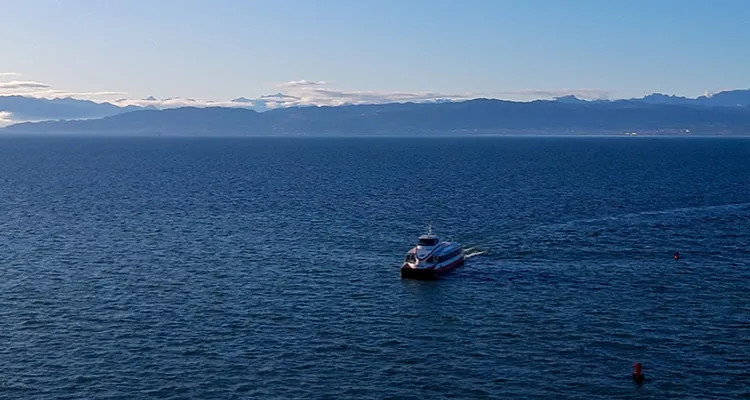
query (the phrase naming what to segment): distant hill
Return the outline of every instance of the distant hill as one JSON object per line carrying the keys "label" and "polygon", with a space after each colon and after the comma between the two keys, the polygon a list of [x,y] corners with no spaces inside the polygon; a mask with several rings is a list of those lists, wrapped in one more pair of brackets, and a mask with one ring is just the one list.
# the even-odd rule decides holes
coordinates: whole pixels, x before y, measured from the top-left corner
{"label": "distant hill", "polygon": [[477,99],[462,102],[400,103],[330,107],[298,107],[272,110],[260,113],[249,109],[212,107],[208,108],[185,107],[176,109],[135,111],[93,120],[69,121],[54,121],[14,124],[0,131],[6,133],[124,135],[405,135],[531,133],[572,134],[622,133],[627,132],[654,133],[743,134],[750,134],[750,107],[710,107],[679,105],[649,104],[637,101],[609,102],[571,102],[549,101],[518,102],[484,99]]}
{"label": "distant hill", "polygon": [[655,93],[639,99],[619,100],[620,101],[640,102],[649,104],[672,105],[686,105],[706,107],[746,107],[750,106],[750,89],[745,90],[736,90],[724,91],[708,96],[700,96],[696,98],[689,98],[678,96]]}
{"label": "distant hill", "polygon": [[32,121],[58,119],[78,119],[99,118],[143,109],[142,107],[134,106],[120,107],[110,103],[97,103],[92,101],[69,98],[46,99],[13,95],[9,96],[0,96],[0,111],[11,112],[15,121]]}
{"label": "distant hill", "polygon": [[565,103],[591,103],[595,102],[622,103],[636,103],[656,105],[672,105],[689,106],[712,107],[750,107],[750,89],[739,89],[719,92],[709,96],[700,96],[696,98],[689,98],[680,96],[655,93],[639,98],[612,100],[586,100],[580,99],[572,95],[564,96],[556,98],[555,101]]}
{"label": "distant hill", "polygon": [[697,98],[696,101],[701,105],[715,107],[746,107],[750,106],[750,89],[745,90],[733,90],[720,92],[709,96],[702,96]]}
{"label": "distant hill", "polygon": [[[106,102],[100,103],[67,97],[50,99],[26,97],[17,95],[7,96],[0,96],[0,113],[9,113],[12,121],[18,122],[104,118],[134,111],[164,109],[182,107],[222,107],[241,108],[263,112],[279,108],[302,107],[302,99],[282,93],[276,93],[255,98],[240,97],[227,101],[198,101],[188,98],[169,98],[160,100],[153,96],[138,101],[130,102],[125,98],[112,103]],[[556,98],[553,102],[573,106],[595,106],[615,105],[621,108],[652,105],[666,106],[746,108],[750,106],[750,89],[743,89],[720,92],[712,95],[692,98],[655,93],[640,98],[616,100],[584,100],[571,95]],[[439,98],[425,101],[419,104],[452,104],[465,102],[447,98]],[[306,108],[320,108],[313,105],[305,104]],[[123,106],[129,103],[140,104]],[[540,109],[538,104],[535,109]]]}

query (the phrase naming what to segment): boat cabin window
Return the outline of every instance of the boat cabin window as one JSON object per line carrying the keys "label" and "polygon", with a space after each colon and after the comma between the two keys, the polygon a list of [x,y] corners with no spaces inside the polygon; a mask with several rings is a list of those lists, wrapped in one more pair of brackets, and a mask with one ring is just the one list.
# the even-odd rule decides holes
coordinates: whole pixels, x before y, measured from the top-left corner
{"label": "boat cabin window", "polygon": [[438,239],[436,238],[420,238],[418,242],[419,245],[424,246],[433,246],[437,244],[438,243]]}

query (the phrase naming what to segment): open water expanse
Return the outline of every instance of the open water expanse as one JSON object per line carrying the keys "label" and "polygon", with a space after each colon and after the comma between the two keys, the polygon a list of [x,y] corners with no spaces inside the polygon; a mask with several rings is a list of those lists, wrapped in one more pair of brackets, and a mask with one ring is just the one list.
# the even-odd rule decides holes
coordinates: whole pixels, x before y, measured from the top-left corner
{"label": "open water expanse", "polygon": [[[566,399],[737,399],[750,397],[750,139],[710,138],[502,138],[289,138],[202,139],[0,138],[0,398],[5,399],[526,399],[543,398]],[[430,220],[437,234],[459,240],[475,254],[463,268],[437,282],[400,280],[398,267]],[[648,381],[639,388],[630,379],[634,362],[642,362]]]}

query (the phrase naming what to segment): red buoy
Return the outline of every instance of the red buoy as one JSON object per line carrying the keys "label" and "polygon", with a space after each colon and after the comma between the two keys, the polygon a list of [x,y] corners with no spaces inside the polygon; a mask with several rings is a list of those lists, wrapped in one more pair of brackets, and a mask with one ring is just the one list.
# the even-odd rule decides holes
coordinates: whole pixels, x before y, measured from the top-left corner
{"label": "red buoy", "polygon": [[645,379],[645,377],[642,371],[642,363],[635,363],[634,366],[633,378],[634,380],[637,384],[641,384]]}

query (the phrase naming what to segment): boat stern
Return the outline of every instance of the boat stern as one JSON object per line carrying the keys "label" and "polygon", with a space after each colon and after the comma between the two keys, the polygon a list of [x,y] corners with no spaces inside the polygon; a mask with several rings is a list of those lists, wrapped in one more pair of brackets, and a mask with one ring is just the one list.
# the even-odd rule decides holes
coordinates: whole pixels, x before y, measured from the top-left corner
{"label": "boat stern", "polygon": [[402,279],[430,280],[433,280],[437,278],[434,268],[414,268],[407,263],[406,263],[401,267],[400,274]]}

